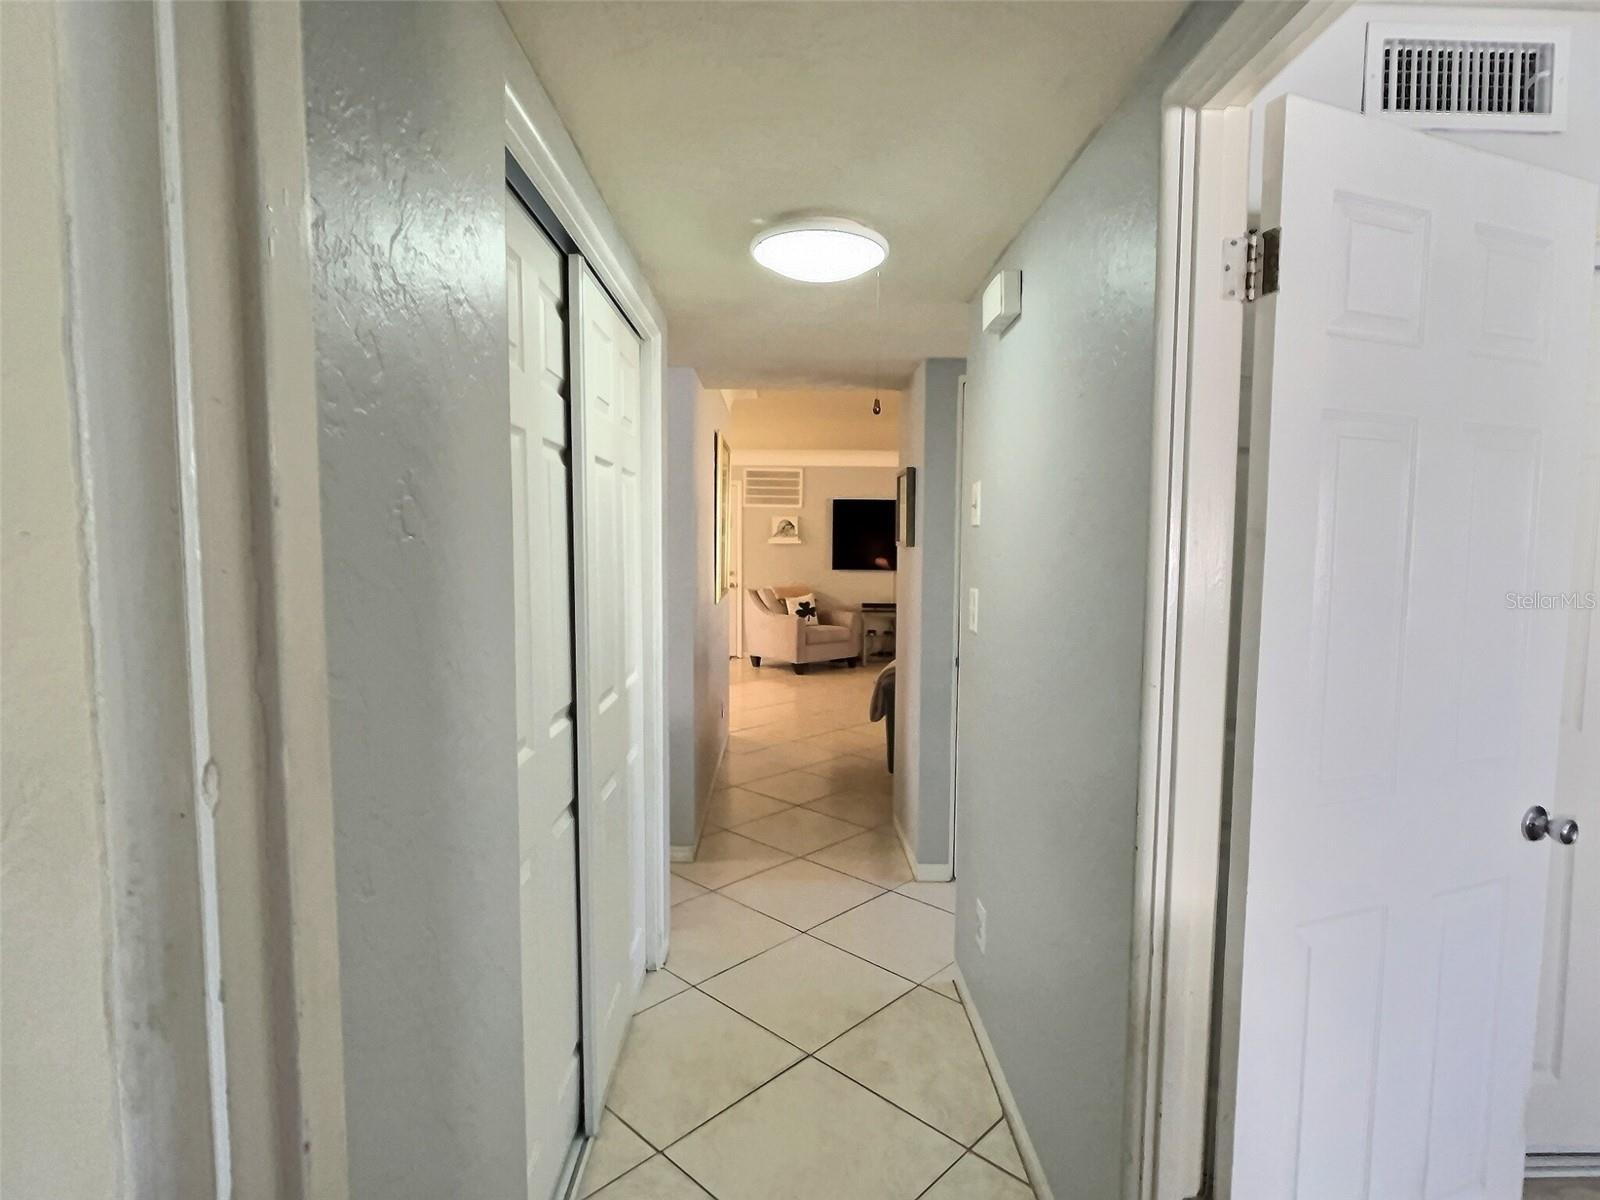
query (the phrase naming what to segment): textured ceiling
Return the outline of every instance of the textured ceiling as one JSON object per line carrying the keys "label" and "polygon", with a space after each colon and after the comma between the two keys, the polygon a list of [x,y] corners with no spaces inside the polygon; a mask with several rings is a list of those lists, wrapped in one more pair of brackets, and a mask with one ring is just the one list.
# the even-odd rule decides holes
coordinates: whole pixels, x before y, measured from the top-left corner
{"label": "textured ceiling", "polygon": [[[968,303],[1001,251],[1122,95],[1141,63],[1172,26],[1185,5],[1147,0],[1113,3],[989,0],[973,3],[913,2],[577,3],[508,0],[502,6],[667,312],[670,361],[698,369],[707,387],[900,385],[920,358],[965,353]],[[873,276],[834,286],[784,281],[753,263],[747,245],[760,226],[785,214],[817,211],[852,216],[878,228],[892,244],[881,278],[881,312]]]}

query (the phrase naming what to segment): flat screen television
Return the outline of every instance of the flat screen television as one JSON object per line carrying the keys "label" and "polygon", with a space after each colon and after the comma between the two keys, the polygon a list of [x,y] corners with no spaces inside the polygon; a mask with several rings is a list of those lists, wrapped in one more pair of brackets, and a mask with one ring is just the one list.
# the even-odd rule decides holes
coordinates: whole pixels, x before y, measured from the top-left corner
{"label": "flat screen television", "polygon": [[896,501],[892,499],[851,499],[837,498],[832,500],[832,569],[838,571],[895,570],[897,559],[896,530]]}

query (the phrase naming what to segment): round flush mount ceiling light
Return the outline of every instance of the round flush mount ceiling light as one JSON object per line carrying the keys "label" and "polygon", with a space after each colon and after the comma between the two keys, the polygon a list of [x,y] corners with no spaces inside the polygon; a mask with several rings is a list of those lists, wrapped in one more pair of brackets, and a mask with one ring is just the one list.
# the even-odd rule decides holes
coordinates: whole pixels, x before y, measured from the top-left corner
{"label": "round flush mount ceiling light", "polygon": [[804,282],[821,283],[841,282],[858,276],[879,266],[887,256],[888,242],[880,233],[858,222],[842,218],[808,218],[783,222],[765,229],[751,241],[751,254],[762,266],[786,277]]}

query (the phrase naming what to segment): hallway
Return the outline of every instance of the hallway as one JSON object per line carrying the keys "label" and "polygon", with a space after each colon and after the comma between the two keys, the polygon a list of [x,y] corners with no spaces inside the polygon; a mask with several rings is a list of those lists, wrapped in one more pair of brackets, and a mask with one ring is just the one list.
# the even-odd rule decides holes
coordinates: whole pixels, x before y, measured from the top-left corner
{"label": "hallway", "polygon": [[696,862],[674,865],[672,943],[667,968],[648,976],[580,1194],[615,1200],[777,1200],[782,1197],[878,1200],[1025,1200],[1033,1195],[953,979],[953,883],[915,883],[893,828],[883,726],[865,720],[876,668],[817,669],[800,678],[778,665],[758,670],[738,661],[731,670],[729,747]]}

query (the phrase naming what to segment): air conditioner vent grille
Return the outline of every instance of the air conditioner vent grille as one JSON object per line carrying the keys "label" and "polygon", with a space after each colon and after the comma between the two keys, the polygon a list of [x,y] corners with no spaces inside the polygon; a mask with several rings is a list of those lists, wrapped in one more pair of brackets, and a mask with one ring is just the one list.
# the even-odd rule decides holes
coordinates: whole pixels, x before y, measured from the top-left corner
{"label": "air conditioner vent grille", "polygon": [[1422,127],[1516,130],[1558,130],[1564,127],[1565,31],[1492,30],[1492,36],[1429,36],[1419,31],[1369,27],[1364,110],[1401,118]]}
{"label": "air conditioner vent grille", "polygon": [[803,498],[803,467],[746,467],[744,471],[744,504],[748,507],[768,507],[800,509]]}

